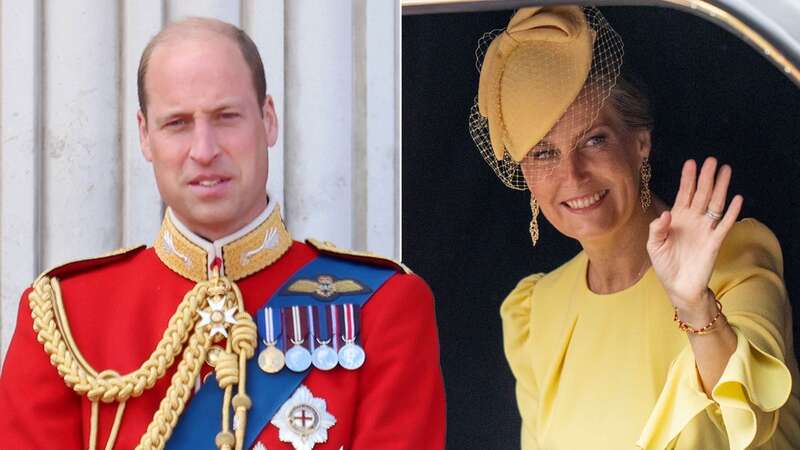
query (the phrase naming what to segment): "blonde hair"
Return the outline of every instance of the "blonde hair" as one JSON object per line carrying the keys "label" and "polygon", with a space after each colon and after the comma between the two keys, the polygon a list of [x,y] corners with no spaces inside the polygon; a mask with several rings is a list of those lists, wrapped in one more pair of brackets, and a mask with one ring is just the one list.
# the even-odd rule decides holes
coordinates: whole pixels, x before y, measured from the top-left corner
{"label": "blonde hair", "polygon": [[646,85],[636,77],[630,74],[624,74],[618,78],[610,94],[609,100],[614,108],[619,114],[626,126],[630,129],[646,129],[652,131],[655,122],[650,101],[646,91]]}

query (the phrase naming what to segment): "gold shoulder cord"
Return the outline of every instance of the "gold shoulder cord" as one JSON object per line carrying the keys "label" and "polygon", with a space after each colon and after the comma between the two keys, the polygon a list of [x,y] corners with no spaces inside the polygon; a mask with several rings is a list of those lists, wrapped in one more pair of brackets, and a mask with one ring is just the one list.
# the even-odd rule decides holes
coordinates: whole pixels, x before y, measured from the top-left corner
{"label": "gold shoulder cord", "polygon": [[[95,450],[97,446],[99,403],[119,402],[110,435],[105,449],[110,450],[114,447],[127,400],[139,396],[162,378],[188,340],[175,374],[167,391],[136,449],[140,450],[163,449],[184,409],[211,344],[222,340],[230,330],[225,352],[221,353],[215,368],[218,383],[224,391],[221,430],[214,440],[220,450],[241,450],[244,443],[247,413],[252,403],[245,391],[246,381],[246,361],[253,356],[257,345],[257,327],[247,312],[238,286],[215,269],[211,280],[198,282],[183,298],[151,356],[136,371],[123,375],[111,370],[98,372],[90,366],[78,349],[70,330],[65,311],[58,280],[44,275],[36,281],[28,298],[32,313],[34,330],[64,382],[81,396],[85,395],[92,403],[89,449]],[[234,408],[235,433],[231,431],[230,406]],[[234,384],[238,386],[237,393],[233,395]],[[197,322],[202,314],[204,320]]]}

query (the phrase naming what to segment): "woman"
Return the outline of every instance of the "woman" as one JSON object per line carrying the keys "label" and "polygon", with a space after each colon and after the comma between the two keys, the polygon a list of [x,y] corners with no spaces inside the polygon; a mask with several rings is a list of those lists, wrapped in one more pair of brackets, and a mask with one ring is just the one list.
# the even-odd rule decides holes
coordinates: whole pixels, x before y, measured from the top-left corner
{"label": "woman", "polygon": [[783,281],[781,248],[772,232],[753,218],[736,222],[743,200],[738,195],[725,205],[732,168],[709,157],[699,169],[694,161],[685,162],[675,203],[670,206],[649,192],[652,119],[646,99],[630,82],[618,80],[623,44],[596,9],[573,7],[533,7],[517,11],[506,30],[492,34],[482,62],[478,101],[471,118],[471,133],[483,155],[507,186],[530,190],[533,216],[530,229],[534,246],[538,238],[539,211],[563,234],[579,241],[584,251],[552,273],[531,275],[520,282],[502,305],[505,352],[517,382],[517,398],[522,420],[522,449],[674,449],[800,449],[800,381],[792,343],[791,311]]}

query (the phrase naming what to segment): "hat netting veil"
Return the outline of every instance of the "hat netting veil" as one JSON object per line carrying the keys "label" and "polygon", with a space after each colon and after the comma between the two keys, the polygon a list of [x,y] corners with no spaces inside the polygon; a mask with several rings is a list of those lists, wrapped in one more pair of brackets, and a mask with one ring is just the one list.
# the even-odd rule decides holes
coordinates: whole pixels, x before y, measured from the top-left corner
{"label": "hat netting veil", "polygon": [[[481,76],[481,86],[469,114],[469,132],[483,158],[505,185],[515,190],[527,190],[526,175],[529,182],[548,176],[565,155],[577,147],[596,118],[620,75],[624,50],[621,38],[596,7],[525,7],[516,12],[507,28],[489,31],[482,36],[475,51],[477,69]],[[562,148],[547,149],[549,133],[557,123],[559,134],[565,133],[570,136],[571,144]],[[569,42],[570,35],[584,33],[585,43]],[[565,32],[554,35],[551,21],[558,25],[565,23]],[[587,54],[583,55],[579,45],[585,45]]]}

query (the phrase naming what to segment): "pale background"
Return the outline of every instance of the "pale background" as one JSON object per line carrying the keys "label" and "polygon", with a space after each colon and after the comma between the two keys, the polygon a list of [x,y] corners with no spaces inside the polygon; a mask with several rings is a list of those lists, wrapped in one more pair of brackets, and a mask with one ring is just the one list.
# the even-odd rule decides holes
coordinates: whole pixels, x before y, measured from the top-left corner
{"label": "pale background", "polygon": [[399,257],[400,247],[399,37],[399,6],[395,0],[128,0],[110,1],[88,0],[0,0],[0,323],[0,361],[4,356],[15,325],[21,292],[46,268],[74,259],[101,254],[120,247],[152,243],[161,221],[162,207],[149,165],[140,154],[135,118],[137,108],[136,71],[140,54],[149,39],[167,22],[192,15],[216,17],[242,27],[258,45],[265,65],[269,93],[274,97],[281,127],[277,145],[270,150],[269,191],[282,205],[288,225],[295,239],[314,237],[330,240],[339,245]]}

